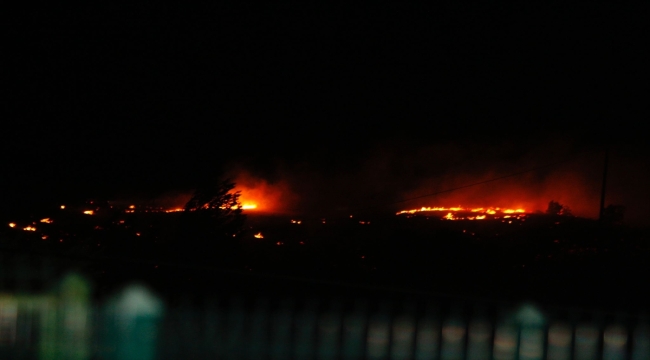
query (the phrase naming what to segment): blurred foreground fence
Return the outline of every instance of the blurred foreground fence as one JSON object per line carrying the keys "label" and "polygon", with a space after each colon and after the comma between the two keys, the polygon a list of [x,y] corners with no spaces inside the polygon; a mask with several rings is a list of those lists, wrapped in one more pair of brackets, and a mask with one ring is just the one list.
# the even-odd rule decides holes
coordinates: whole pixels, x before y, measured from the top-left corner
{"label": "blurred foreground fence", "polygon": [[281,294],[252,295],[227,292],[198,297],[180,296],[172,302],[159,297],[142,285],[131,284],[102,300],[92,300],[90,283],[82,276],[72,273],[60,277],[56,285],[46,293],[31,291],[0,291],[0,359],[325,359],[588,359],[650,359],[650,327],[646,317],[639,313],[601,313],[593,311],[543,309],[531,304],[518,305],[457,303],[452,300],[370,295],[364,296],[301,296]]}

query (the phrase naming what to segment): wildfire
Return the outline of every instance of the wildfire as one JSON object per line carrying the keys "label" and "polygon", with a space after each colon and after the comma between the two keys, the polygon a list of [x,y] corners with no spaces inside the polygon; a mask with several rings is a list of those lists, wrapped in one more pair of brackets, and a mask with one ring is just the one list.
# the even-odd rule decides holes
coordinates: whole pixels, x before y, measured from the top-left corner
{"label": "wildfire", "polygon": [[[250,210],[258,208],[256,204],[252,204],[246,203],[247,204],[242,204],[241,209],[244,210]],[[239,209],[239,206],[232,206],[234,207],[230,207],[230,209],[235,210]],[[226,209],[228,207],[221,207],[222,209]]]}
{"label": "wildfire", "polygon": [[36,231],[36,228],[31,226],[28,226],[22,229],[25,231]]}
{"label": "wildfire", "polygon": [[[524,209],[520,208],[514,209],[494,207],[484,208],[466,208],[460,206],[456,207],[423,207],[418,209],[404,210],[397,212],[396,215],[411,215],[421,213],[447,213],[441,216],[442,219],[451,220],[461,220],[465,219],[470,220],[475,220],[494,219],[498,218],[503,214],[515,214],[515,216],[524,216],[528,212]],[[503,215],[504,218],[514,216],[512,215]],[[488,215],[496,215],[494,216],[488,217]],[[469,215],[472,213],[477,215]]]}
{"label": "wildfire", "polygon": [[14,222],[10,223],[9,224],[8,223],[9,227],[14,228],[16,227],[16,223],[12,223]]}
{"label": "wildfire", "polygon": [[92,210],[85,210],[84,212],[83,210],[83,214],[90,215],[94,215],[94,211]]}
{"label": "wildfire", "polygon": [[43,218],[45,219],[41,219],[40,222],[45,223],[52,223],[53,221],[49,218]]}
{"label": "wildfire", "polygon": [[254,235],[254,237],[260,239],[264,238],[264,237],[261,232],[258,232],[258,233]]}

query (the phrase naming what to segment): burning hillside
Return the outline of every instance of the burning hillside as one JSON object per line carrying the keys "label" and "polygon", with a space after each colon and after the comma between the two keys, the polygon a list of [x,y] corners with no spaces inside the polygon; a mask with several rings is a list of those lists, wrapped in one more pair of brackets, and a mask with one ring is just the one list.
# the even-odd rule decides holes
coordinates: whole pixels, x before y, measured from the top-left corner
{"label": "burning hillside", "polygon": [[417,215],[434,216],[446,220],[474,220],[497,219],[503,218],[504,219],[514,218],[518,220],[526,217],[528,212],[523,208],[513,209],[494,207],[482,208],[467,208],[459,206],[457,207],[423,207],[418,209],[404,210],[397,212],[396,215],[404,215],[408,217]]}

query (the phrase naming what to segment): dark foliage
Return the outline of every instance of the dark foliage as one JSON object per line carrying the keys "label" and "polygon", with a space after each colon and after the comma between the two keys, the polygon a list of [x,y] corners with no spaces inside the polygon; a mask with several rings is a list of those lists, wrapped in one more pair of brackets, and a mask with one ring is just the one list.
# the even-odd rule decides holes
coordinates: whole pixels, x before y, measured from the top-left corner
{"label": "dark foliage", "polygon": [[571,210],[568,206],[560,204],[559,202],[554,201],[550,201],[548,207],[546,211],[546,214],[551,215],[559,215],[572,216],[572,214]]}
{"label": "dark foliage", "polygon": [[185,225],[190,225],[194,230],[189,232],[198,235],[203,238],[234,237],[242,231],[245,218],[239,198],[240,191],[232,192],[236,185],[229,180],[219,181],[209,182],[198,188],[192,197],[185,206],[184,219]]}

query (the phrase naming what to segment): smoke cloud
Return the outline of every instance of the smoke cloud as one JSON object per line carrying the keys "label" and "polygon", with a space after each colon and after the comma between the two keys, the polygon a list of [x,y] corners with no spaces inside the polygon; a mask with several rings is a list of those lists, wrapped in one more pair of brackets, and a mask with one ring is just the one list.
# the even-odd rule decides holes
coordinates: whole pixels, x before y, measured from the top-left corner
{"label": "smoke cloud", "polygon": [[[360,155],[349,159],[318,157],[302,162],[286,163],[276,160],[273,167],[261,166],[267,170],[254,172],[255,164],[239,165],[228,171],[242,193],[242,202],[255,201],[261,210],[272,212],[288,212],[324,216],[360,213],[386,213],[426,206],[445,206],[523,208],[530,212],[545,211],[551,199],[569,207],[576,216],[598,218],[604,159],[604,152],[601,148],[575,145],[570,140],[559,138],[540,144],[503,143],[497,144],[452,142],[432,145],[412,144],[400,140],[369,147]],[[607,189],[606,203],[626,206],[626,222],[638,224],[647,221],[644,207],[649,197],[645,187],[650,173],[641,158],[630,157],[623,148],[611,150]]]}

